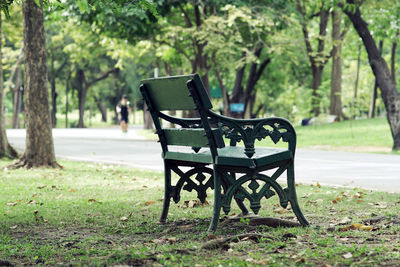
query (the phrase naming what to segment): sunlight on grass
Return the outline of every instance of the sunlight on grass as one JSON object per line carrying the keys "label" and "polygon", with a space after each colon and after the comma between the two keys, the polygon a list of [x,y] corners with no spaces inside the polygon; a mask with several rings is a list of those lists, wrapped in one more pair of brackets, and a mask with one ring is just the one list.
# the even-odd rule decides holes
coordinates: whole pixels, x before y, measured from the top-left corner
{"label": "sunlight on grass", "polygon": [[[0,181],[0,259],[16,265],[33,264],[113,265],[117,264],[138,265],[165,265],[169,266],[184,265],[271,265],[281,266],[334,264],[347,265],[352,263],[372,265],[386,263],[393,265],[400,264],[398,232],[400,228],[398,212],[400,195],[374,192],[357,188],[350,189],[322,187],[318,184],[309,186],[301,185],[297,186],[299,202],[306,216],[313,226],[306,228],[271,228],[264,226],[252,226],[247,219],[234,223],[222,219],[215,236],[219,238],[241,234],[252,234],[261,238],[230,242],[220,248],[205,249],[205,244],[214,240],[206,231],[212,212],[212,205],[184,205],[185,201],[195,200],[196,194],[183,191],[180,203],[171,205],[168,223],[158,224],[162,205],[163,189],[163,173],[138,170],[125,167],[64,161],[64,170],[45,169],[25,170],[27,169],[11,170],[4,169],[11,161],[0,161],[1,172]],[[262,203],[261,216],[295,220],[293,213],[280,207],[276,196]],[[229,215],[239,214],[239,209],[235,206]],[[352,225],[364,225],[368,231],[358,229]],[[209,191],[208,201],[212,201],[213,193]]]}

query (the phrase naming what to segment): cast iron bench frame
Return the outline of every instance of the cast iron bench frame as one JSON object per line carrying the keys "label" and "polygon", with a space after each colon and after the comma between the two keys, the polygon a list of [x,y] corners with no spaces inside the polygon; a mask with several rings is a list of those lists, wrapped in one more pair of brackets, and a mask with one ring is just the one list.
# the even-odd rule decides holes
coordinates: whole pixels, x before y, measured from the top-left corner
{"label": "cast iron bench frame", "polygon": [[[215,231],[219,220],[221,207],[227,215],[229,211],[233,197],[244,215],[249,213],[243,202],[246,198],[250,203],[250,207],[256,215],[261,207],[260,202],[263,197],[269,198],[277,194],[281,207],[286,208],[289,202],[293,211],[301,225],[305,226],[309,225],[298,204],[295,185],[294,160],[296,145],[296,132],[288,120],[279,117],[260,119],[236,119],[220,115],[211,110],[212,104],[198,74],[148,79],[141,81],[140,90],[151,114],[161,146],[165,173],[165,191],[163,207],[160,221],[165,223],[172,198],[176,204],[180,199],[180,193],[182,189],[189,191],[195,190],[199,199],[203,204],[207,196],[206,189],[214,189],[213,214],[208,231]],[[288,149],[254,148],[255,140],[261,140],[268,137],[276,144],[281,140],[288,143]],[[196,110],[200,118],[181,118],[169,115],[164,112],[170,110]],[[178,152],[169,150],[170,146],[183,146],[192,147],[193,151]],[[287,187],[284,188],[275,180],[286,171],[287,175]],[[175,185],[171,185],[171,170],[179,176],[179,180]],[[181,128],[166,128],[161,121],[173,123]],[[274,173],[270,176],[260,172],[275,169]],[[223,136],[231,141],[229,146],[225,146]],[[236,147],[237,142],[243,142],[244,147]],[[179,167],[189,167],[189,170],[183,170]],[[208,148],[204,151],[199,152],[202,147]]]}

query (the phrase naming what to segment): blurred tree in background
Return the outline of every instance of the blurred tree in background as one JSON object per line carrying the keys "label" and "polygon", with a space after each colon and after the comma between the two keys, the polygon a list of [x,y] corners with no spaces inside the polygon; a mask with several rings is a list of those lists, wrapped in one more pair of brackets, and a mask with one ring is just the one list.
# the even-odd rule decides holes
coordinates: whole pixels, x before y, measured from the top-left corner
{"label": "blurred tree in background", "polygon": [[[394,149],[399,149],[400,137],[398,91],[399,77],[397,68],[399,59],[400,3],[390,0],[361,2],[348,0],[254,0],[250,1],[228,0],[179,1],[175,0],[137,1],[108,1],[80,0],[65,4],[48,0],[43,7],[46,39],[48,86],[52,127],[87,127],[94,121],[111,124],[116,122],[115,107],[123,94],[127,94],[135,109],[140,110],[144,107],[137,90],[141,79],[153,77],[156,68],[159,76],[184,74],[197,72],[201,75],[217,109],[223,114],[249,118],[275,115],[289,118],[297,123],[302,119],[318,116],[329,116],[340,119],[380,116],[387,116],[394,140]],[[25,68],[21,55],[22,49],[22,10],[20,5],[3,0],[1,7],[10,18],[3,17],[3,48],[4,91],[5,123],[7,127],[25,127]],[[240,104],[243,110],[239,112],[231,109],[232,104]]]}

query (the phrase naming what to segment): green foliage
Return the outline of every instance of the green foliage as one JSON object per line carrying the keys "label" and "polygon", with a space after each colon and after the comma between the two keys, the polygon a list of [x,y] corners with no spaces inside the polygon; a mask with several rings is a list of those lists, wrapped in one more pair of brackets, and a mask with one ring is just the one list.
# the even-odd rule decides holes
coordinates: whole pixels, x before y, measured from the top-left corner
{"label": "green foliage", "polygon": [[10,16],[9,9],[12,4],[13,4],[14,0],[1,0],[0,3],[0,11],[3,11],[4,15],[5,13],[6,18],[10,18]]}
{"label": "green foliage", "polygon": [[[87,108],[96,109],[95,97],[102,100],[109,110],[114,110],[114,104],[123,92],[141,101],[136,91],[139,80],[154,76],[154,69],[158,68],[160,76],[182,74],[196,71],[203,75],[208,74],[210,86],[220,86],[214,71],[219,71],[228,93],[232,93],[239,67],[246,66],[243,84],[244,88],[247,82],[246,78],[252,63],[259,64],[267,58],[271,60],[255,86],[255,109],[262,108],[259,116],[278,115],[296,121],[309,116],[310,106],[312,77],[300,25],[303,21],[296,10],[295,1],[267,0],[242,1],[236,0],[210,0],[201,2],[125,0],[111,1],[78,0],[66,3],[51,0],[44,1],[49,70],[52,61],[56,70],[67,61],[65,67],[56,75],[57,101],[59,111],[65,111],[66,91],[68,76],[74,81],[77,69],[82,69],[88,72],[88,80],[94,79],[112,67],[120,68],[119,75],[95,84],[89,92]],[[353,99],[358,48],[361,41],[351,26],[342,44],[342,99],[345,115],[364,117],[369,107],[374,80],[365,50],[361,48],[361,64],[357,99]],[[365,1],[360,8],[375,37],[384,40],[383,57],[389,62],[391,54],[390,44],[398,40],[399,28],[399,4],[388,0],[380,1]],[[4,81],[8,81],[22,44],[22,22],[20,1],[15,4],[4,0],[0,4],[9,5],[10,18],[3,20],[3,59]],[[320,9],[338,8],[339,4],[345,8],[353,8],[359,5],[359,1],[327,0],[303,1],[307,18],[314,18]],[[331,64],[328,60],[319,90],[322,111],[327,113],[330,101]],[[308,21],[311,43],[315,51],[319,39],[317,19]],[[333,44],[330,40],[331,22],[329,17],[325,49],[322,54],[312,54],[321,60],[329,56]],[[5,105],[10,112],[13,106],[12,88],[6,83]],[[78,105],[77,92],[68,91],[69,107],[75,110]],[[206,63],[200,69],[195,63],[200,48]],[[194,3],[199,3],[201,23],[196,26]],[[264,48],[259,58],[254,54],[258,47]],[[378,99],[378,109],[382,110],[383,103]],[[346,17],[342,16],[342,27],[346,25]],[[185,13],[193,23],[188,25]],[[396,67],[400,58],[397,51]],[[221,100],[215,99],[216,107]]]}
{"label": "green foliage", "polygon": [[77,4],[81,13],[85,13],[89,11],[89,6],[87,0],[77,0]]}

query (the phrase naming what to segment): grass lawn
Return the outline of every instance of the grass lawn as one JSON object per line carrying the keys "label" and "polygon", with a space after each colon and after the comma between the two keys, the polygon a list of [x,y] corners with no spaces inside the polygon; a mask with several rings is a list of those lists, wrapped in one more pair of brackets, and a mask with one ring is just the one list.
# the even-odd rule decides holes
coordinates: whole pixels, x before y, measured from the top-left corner
{"label": "grass lawn", "polygon": [[298,138],[298,146],[306,148],[333,149],[337,149],[349,151],[374,152],[390,152],[393,144],[393,141],[388,123],[385,118],[378,118],[376,119],[366,119],[345,121],[329,124],[301,127],[302,126],[296,127]]}
{"label": "grass lawn", "polygon": [[[158,172],[145,171],[124,167],[71,162],[65,161],[63,170],[42,169],[28,170],[8,170],[3,168],[11,162],[2,160],[0,164],[0,264],[29,265],[39,264],[106,265],[207,266],[247,266],[260,265],[283,266],[371,266],[382,265],[393,266],[400,265],[400,218],[398,214],[400,206],[400,195],[368,191],[357,188],[349,189],[298,185],[299,202],[312,226],[305,228],[274,228],[250,225],[248,218],[237,222],[222,219],[217,231],[213,236],[206,233],[212,209],[211,205],[197,206],[184,201],[195,200],[195,193],[184,192],[180,203],[171,205],[169,219],[166,224],[157,223],[161,211],[163,191],[163,174]],[[292,212],[278,207],[278,200],[276,196],[264,201],[260,215],[294,220]],[[239,241],[235,237],[218,248],[207,245],[216,239],[251,233]],[[240,211],[235,207],[230,215]]]}

